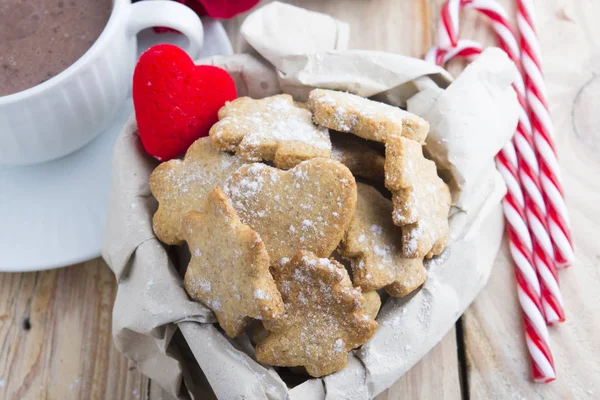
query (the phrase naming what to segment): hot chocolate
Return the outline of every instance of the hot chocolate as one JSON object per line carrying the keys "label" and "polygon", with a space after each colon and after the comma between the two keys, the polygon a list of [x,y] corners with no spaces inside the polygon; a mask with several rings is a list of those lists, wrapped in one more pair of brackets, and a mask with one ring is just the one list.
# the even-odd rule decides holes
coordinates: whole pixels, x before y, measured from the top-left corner
{"label": "hot chocolate", "polygon": [[111,12],[113,0],[0,0],[0,96],[12,94],[35,86],[60,73],[82,56],[94,43],[106,25]]}

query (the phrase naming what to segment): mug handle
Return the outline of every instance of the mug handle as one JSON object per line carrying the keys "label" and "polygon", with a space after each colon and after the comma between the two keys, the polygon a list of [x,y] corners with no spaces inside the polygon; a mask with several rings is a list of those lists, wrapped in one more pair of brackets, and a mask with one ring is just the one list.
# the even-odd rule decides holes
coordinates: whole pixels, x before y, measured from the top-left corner
{"label": "mug handle", "polygon": [[127,33],[132,36],[147,28],[162,26],[177,30],[183,34],[188,38],[190,43],[188,53],[192,59],[196,59],[198,56],[203,44],[203,25],[198,15],[189,8],[178,2],[172,1],[159,0],[155,1],[143,1],[137,2],[131,5],[129,19],[127,26]]}

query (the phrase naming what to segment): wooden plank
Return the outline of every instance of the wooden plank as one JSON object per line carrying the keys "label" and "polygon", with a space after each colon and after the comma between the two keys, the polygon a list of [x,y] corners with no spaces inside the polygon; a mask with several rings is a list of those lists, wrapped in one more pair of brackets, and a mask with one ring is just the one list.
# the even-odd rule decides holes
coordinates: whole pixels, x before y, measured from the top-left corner
{"label": "wooden plank", "polygon": [[[488,287],[464,315],[468,379],[469,388],[472,398],[534,398],[568,398],[587,399],[598,398],[600,391],[600,364],[600,346],[597,336],[600,326],[600,312],[598,308],[598,288],[600,284],[598,250],[591,257],[579,251],[576,265],[572,269],[561,273],[562,283],[561,289],[567,306],[567,322],[560,326],[551,328],[550,332],[558,379],[553,383],[544,385],[531,382],[520,311],[515,292],[515,282],[512,269],[504,249],[502,256],[498,258]],[[600,229],[600,219],[594,225],[596,232]],[[578,225],[575,217],[574,226]]]}
{"label": "wooden plank", "polygon": [[566,308],[567,323],[549,329],[557,372],[557,381],[546,385],[531,382],[513,270],[505,246],[498,258],[488,286],[464,316],[469,389],[472,398],[583,399],[595,399],[600,395],[600,342],[596,336],[600,328],[599,286],[600,249],[597,238],[600,227],[600,178],[598,180],[600,140],[598,130],[600,102],[600,81],[597,77],[600,61],[597,56],[600,43],[600,29],[595,18],[600,12],[600,3],[592,0],[579,1],[537,0],[535,3],[551,112],[555,127],[555,141],[559,155],[573,232],[577,260],[571,269],[560,271],[561,289]]}
{"label": "wooden plank", "polygon": [[167,392],[162,389],[156,382],[157,381],[150,381],[149,383],[148,400],[177,400]]}
{"label": "wooden plank", "polygon": [[378,396],[376,400],[426,399],[445,400],[461,399],[461,389],[459,379],[456,330],[454,327],[429,353],[387,390]]}
{"label": "wooden plank", "polygon": [[0,399],[36,399],[40,398],[63,399],[129,398],[133,399],[146,398],[148,382],[125,357],[118,353],[113,344],[111,333],[111,316],[116,287],[113,273],[103,261],[97,259],[86,263],[58,270],[35,273],[0,274]]}

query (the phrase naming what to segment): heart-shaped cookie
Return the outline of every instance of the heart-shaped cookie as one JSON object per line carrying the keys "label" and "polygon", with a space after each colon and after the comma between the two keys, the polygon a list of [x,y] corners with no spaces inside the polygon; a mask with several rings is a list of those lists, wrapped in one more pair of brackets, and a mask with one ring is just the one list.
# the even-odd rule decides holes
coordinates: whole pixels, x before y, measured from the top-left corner
{"label": "heart-shaped cookie", "polygon": [[218,111],[228,101],[235,99],[237,95],[234,81],[225,70],[212,66],[196,66],[188,55],[176,46],[163,44],[152,47],[141,56],[135,69],[133,80],[133,99],[140,138],[146,151],[160,161],[164,161],[182,155],[196,139],[207,135],[212,125],[218,121]]}
{"label": "heart-shaped cookie", "polygon": [[233,205],[242,222],[248,225],[260,235],[266,247],[272,263],[291,258],[300,250],[310,251],[321,257],[328,257],[335,249],[342,238],[352,219],[356,205],[357,192],[355,179],[347,167],[332,159],[316,158],[301,163],[288,171],[284,171],[258,163],[243,166],[225,181],[223,188]]}

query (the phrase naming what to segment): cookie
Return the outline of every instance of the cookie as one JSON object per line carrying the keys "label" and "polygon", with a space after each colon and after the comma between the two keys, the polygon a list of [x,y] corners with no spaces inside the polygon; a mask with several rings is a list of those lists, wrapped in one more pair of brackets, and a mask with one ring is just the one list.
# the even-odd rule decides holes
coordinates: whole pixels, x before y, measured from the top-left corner
{"label": "cookie", "polygon": [[402,227],[402,242],[404,255],[409,258],[431,257],[440,254],[446,246],[449,232],[448,216],[451,204],[451,195],[448,187],[438,175],[435,163],[423,156],[422,146],[414,141],[399,137],[391,137],[386,144],[385,179],[385,186],[392,192],[393,212],[393,219],[395,224]]}
{"label": "cookie", "polygon": [[256,320],[252,320],[248,326],[246,332],[252,344],[255,345],[262,342],[268,335],[268,331],[263,327],[262,321]]}
{"label": "cookie", "polygon": [[353,288],[345,268],[333,260],[318,257],[310,252],[301,251],[289,261],[271,269],[285,305],[284,315],[276,320],[262,321],[269,334],[256,346],[256,358],[261,363],[277,366],[304,366],[311,376],[318,377],[338,371],[345,367],[349,351],[366,343],[375,332],[378,323],[363,309],[364,299],[359,289]]}
{"label": "cookie", "polygon": [[356,204],[356,183],[350,171],[340,163],[332,159],[316,158],[301,163],[290,170],[284,171],[259,163],[244,166],[227,179],[223,187],[241,220],[260,234],[270,256],[272,263],[294,256],[299,249],[311,251],[321,257],[328,257],[337,246],[350,223]]}
{"label": "cookie", "polygon": [[210,138],[201,138],[192,144],[188,150],[183,160],[175,159],[159,165],[152,173],[150,179],[150,186],[152,193],[159,203],[158,209],[153,218],[153,226],[156,236],[163,242],[170,245],[182,244],[184,240],[181,230],[183,214],[196,209],[203,204],[206,194],[222,182],[246,162],[240,158],[220,151],[211,147]]}
{"label": "cookie", "polygon": [[239,98],[226,104],[219,112],[220,121],[213,126],[210,131],[213,146],[220,149],[234,152],[241,157],[249,161],[272,161],[278,168],[289,169],[301,162],[316,157],[330,157],[331,151],[331,145],[327,129],[316,126],[312,123],[311,113],[307,109],[295,106],[292,97],[286,94],[282,94],[257,100],[246,97]]}
{"label": "cookie", "polygon": [[400,297],[412,292],[423,284],[427,277],[427,272],[424,267],[422,259],[409,259],[404,256],[402,242],[402,229],[394,224],[391,217],[392,213],[392,202],[380,194],[378,190],[366,184],[358,183],[356,188],[358,193],[356,210],[352,221],[338,249],[341,255],[351,261],[353,283],[365,292],[385,288],[393,296]]}
{"label": "cookie", "polygon": [[219,324],[229,337],[235,337],[242,333],[252,318],[267,320],[279,317],[283,310],[282,299],[269,270],[269,256],[259,235],[248,226],[240,221],[230,202],[221,189],[217,187],[207,195],[201,211],[192,211],[184,216],[183,221],[184,236],[190,250],[191,259],[184,277],[185,288],[190,297],[212,309]]}
{"label": "cookie", "polygon": [[365,312],[373,319],[375,319],[381,307],[381,298],[377,292],[378,291],[371,291],[363,292],[364,302],[363,307]]}
{"label": "cookie", "polygon": [[332,158],[340,162],[348,167],[354,176],[375,180],[383,182],[385,177],[384,170],[385,158],[383,152],[379,151],[369,144],[369,142],[357,136],[331,131],[330,134],[332,145]]}
{"label": "cookie", "polygon": [[339,252],[339,249],[337,249],[333,251],[329,257],[330,258],[332,258],[337,262],[344,266],[350,275],[352,273],[351,268],[350,262],[346,259],[343,258]]}
{"label": "cookie", "polygon": [[309,96],[308,105],[313,114],[313,121],[318,125],[341,132],[352,133],[365,139],[385,143],[387,136],[402,136],[423,143],[429,131],[429,124],[420,117],[396,107],[364,98],[350,93],[320,89],[313,89]]}

